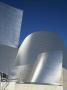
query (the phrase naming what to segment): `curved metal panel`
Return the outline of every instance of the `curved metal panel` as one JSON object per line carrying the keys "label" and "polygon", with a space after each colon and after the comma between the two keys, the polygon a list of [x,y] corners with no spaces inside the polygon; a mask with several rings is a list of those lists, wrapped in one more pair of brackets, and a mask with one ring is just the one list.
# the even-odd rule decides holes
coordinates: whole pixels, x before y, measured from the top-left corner
{"label": "curved metal panel", "polygon": [[0,44],[8,45],[9,46],[14,47],[18,47],[19,42],[19,38],[20,34],[21,26],[22,21],[23,11],[10,6],[6,4],[0,2]]}
{"label": "curved metal panel", "polygon": [[36,32],[34,33],[33,33],[27,36],[22,43],[19,49],[16,60],[16,65],[20,65],[33,64],[36,59],[36,58],[40,53],[45,52],[52,51],[63,50],[64,46],[63,42],[56,33],[46,32]]}
{"label": "curved metal panel", "polygon": [[18,50],[19,39],[21,27],[22,18],[23,14],[23,11],[10,6],[6,4],[0,2],[0,72],[2,72],[8,74],[9,74],[10,71],[14,63],[14,61],[16,57]]}
{"label": "curved metal panel", "polygon": [[[15,64],[15,68],[17,68],[15,73],[15,77],[17,75],[16,72],[18,72],[18,74],[17,78],[19,78],[18,82],[24,82],[28,83],[26,82],[33,83],[42,83],[46,84],[44,83],[53,84],[58,84],[59,86],[59,82],[61,75],[62,69],[62,65],[63,53],[62,51],[64,47],[62,40],[59,37],[59,36],[54,33],[46,32],[36,32],[34,33],[33,33],[26,37],[19,49],[16,59]],[[20,67],[27,66],[23,69],[19,69],[19,72],[17,71],[20,66],[22,66]],[[23,79],[22,80],[23,75],[23,73],[26,77]],[[23,70],[26,70],[26,72],[25,74]],[[22,74],[19,73],[22,72]],[[28,69],[25,69],[26,68]]]}
{"label": "curved metal panel", "polygon": [[63,55],[62,51],[56,51],[52,52],[48,52],[40,54],[37,59],[32,70],[31,77],[30,75],[31,79],[30,77],[30,82],[34,82],[35,84],[35,82],[40,83],[38,82],[43,83],[55,84],[59,84],[59,81],[61,77],[62,69],[62,63]]}

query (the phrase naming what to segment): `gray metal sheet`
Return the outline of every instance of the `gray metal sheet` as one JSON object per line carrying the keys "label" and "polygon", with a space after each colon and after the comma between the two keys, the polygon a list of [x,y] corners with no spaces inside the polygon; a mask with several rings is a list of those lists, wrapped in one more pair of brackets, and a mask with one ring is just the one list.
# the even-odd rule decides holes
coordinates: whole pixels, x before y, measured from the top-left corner
{"label": "gray metal sheet", "polygon": [[2,72],[8,75],[10,75],[10,71],[12,67],[13,67],[15,62],[14,63],[18,50],[18,48],[15,48],[3,45],[0,45],[0,72]]}
{"label": "gray metal sheet", "polygon": [[36,32],[34,33],[33,33],[27,36],[22,43],[19,49],[16,60],[16,65],[20,65],[33,64],[36,59],[37,56],[41,53],[50,51],[63,50],[64,49],[64,45],[63,42],[56,33],[48,32]]}
{"label": "gray metal sheet", "polygon": [[63,63],[63,67],[67,69],[67,48],[65,48],[64,51]]}
{"label": "gray metal sheet", "polygon": [[[61,40],[57,34],[48,32],[36,32],[34,33],[33,33],[27,36],[21,45],[18,52],[15,62],[15,67],[16,71],[15,69],[16,72],[15,72],[14,72],[16,76],[16,73],[18,70],[19,67],[23,67],[26,66],[24,67],[28,69],[20,69],[19,70],[17,79],[18,77],[20,81],[17,82],[28,82],[33,83],[31,82],[38,83],[43,83],[54,84],[58,84],[59,86],[59,80],[61,76],[62,68],[62,64],[63,54],[62,50],[63,52],[64,46],[63,41]],[[41,60],[42,57],[43,59],[42,66],[40,68],[42,69],[37,73],[39,73],[37,77],[33,82],[32,79],[32,78],[36,76],[34,75],[38,72],[36,70],[38,67],[38,65]],[[26,77],[23,79],[22,79],[23,75],[24,74]],[[27,74],[26,72],[25,74],[23,70],[26,70]],[[28,70],[31,69],[30,71]],[[46,63],[44,62],[46,61]],[[21,71],[21,75],[20,73]],[[33,75],[32,73],[33,71]],[[45,59],[46,57],[46,60]]]}
{"label": "gray metal sheet", "polygon": [[23,12],[23,11],[10,6],[6,4],[0,2],[0,44],[8,45],[9,46],[13,47],[17,47],[19,43],[19,39],[21,27]]}
{"label": "gray metal sheet", "polygon": [[63,90],[65,90],[65,87],[67,90],[67,69],[63,68]]}
{"label": "gray metal sheet", "polygon": [[62,85],[62,83],[60,83],[60,81],[62,74],[62,67],[63,53],[62,51],[54,51],[52,52],[46,52],[42,53],[37,57],[35,62],[33,63],[35,64],[28,65],[30,64],[20,66],[16,66],[13,70],[15,70],[13,73],[15,74],[16,78],[20,84],[20,82],[31,83],[36,83],[45,84],[49,84]]}
{"label": "gray metal sheet", "polygon": [[43,53],[38,56],[37,61],[36,61],[34,66],[32,70],[32,72],[30,78],[31,79],[27,79],[31,81],[29,82],[40,83],[45,83],[52,84],[56,84],[60,85],[60,82],[59,84],[61,77],[62,71],[62,67],[63,53],[62,51],[57,51],[53,52],[49,52]]}
{"label": "gray metal sheet", "polygon": [[67,48],[64,49],[64,50],[63,63],[63,90],[66,90],[67,88]]}
{"label": "gray metal sheet", "polygon": [[10,74],[9,78],[13,80],[14,79],[16,79],[17,82],[27,82],[27,80],[29,76],[31,71],[32,71],[33,67],[33,65],[20,65],[22,66],[18,66],[11,68],[12,70]]}

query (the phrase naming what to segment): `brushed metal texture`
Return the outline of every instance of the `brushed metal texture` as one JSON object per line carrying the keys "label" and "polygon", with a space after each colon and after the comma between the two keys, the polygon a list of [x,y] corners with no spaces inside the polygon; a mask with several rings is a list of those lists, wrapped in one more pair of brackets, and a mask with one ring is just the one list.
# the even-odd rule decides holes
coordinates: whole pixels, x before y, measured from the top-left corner
{"label": "brushed metal texture", "polygon": [[[15,62],[15,67],[17,67],[17,69],[15,73],[18,71],[18,67],[28,66],[26,70],[26,73],[23,72],[22,68],[21,70],[20,68],[19,71],[20,73],[22,70],[22,72],[21,76],[19,72],[19,74],[18,77],[21,81],[21,82],[30,83],[39,83],[43,84],[47,83],[50,84],[54,84],[61,85],[61,83],[59,83],[59,81],[61,77],[62,68],[63,52],[64,46],[63,42],[60,38],[56,33],[44,32],[36,32],[34,33],[33,33],[27,36],[23,42],[22,43],[18,51],[18,52]],[[23,75],[23,74],[27,77],[23,79],[22,80]],[[39,70],[37,73],[38,68],[40,68]],[[37,77],[34,79],[32,78]],[[28,70],[31,69],[30,71]],[[20,81],[18,81],[19,82],[20,84]],[[40,64],[40,67],[39,66]]]}
{"label": "brushed metal texture", "polygon": [[37,56],[41,53],[51,51],[63,50],[64,48],[64,44],[60,37],[55,33],[51,32],[47,32],[41,31],[43,32],[36,32],[32,33],[26,37],[19,48],[16,60],[16,64],[17,66],[20,65],[33,64],[36,59]]}
{"label": "brushed metal texture", "polygon": [[9,46],[14,47],[18,47],[20,34],[21,26],[22,21],[23,11],[15,8],[6,4],[0,2],[0,44],[8,45]]}
{"label": "brushed metal texture", "polygon": [[13,66],[14,66],[15,60],[18,50],[18,48],[15,48],[3,45],[0,44],[0,72],[2,72],[8,75],[10,75],[10,71]]}

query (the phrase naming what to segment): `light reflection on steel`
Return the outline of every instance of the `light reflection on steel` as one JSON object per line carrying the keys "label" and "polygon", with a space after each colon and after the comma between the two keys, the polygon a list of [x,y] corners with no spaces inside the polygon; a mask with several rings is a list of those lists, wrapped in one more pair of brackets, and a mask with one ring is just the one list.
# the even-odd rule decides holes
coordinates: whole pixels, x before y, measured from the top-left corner
{"label": "light reflection on steel", "polygon": [[[63,52],[63,48],[64,48],[63,42],[59,37],[57,34],[48,32],[37,32],[33,33],[27,36],[21,45],[18,52],[15,62],[15,72],[13,72],[15,76],[14,78],[16,77],[19,83],[21,82],[28,83],[28,82],[31,83],[40,83],[44,84],[46,83],[51,84],[55,84],[60,85],[59,81],[60,81],[62,69]],[[20,67],[22,69],[17,69]]]}
{"label": "light reflection on steel", "polygon": [[9,75],[11,69],[14,63],[14,61],[16,57],[18,50],[19,40],[21,27],[23,12],[23,11],[18,9],[6,4],[0,2],[0,72],[2,72],[8,75]]}
{"label": "light reflection on steel", "polygon": [[0,2],[0,44],[7,45],[7,46],[16,47],[14,48],[18,47],[20,34],[21,26],[22,21],[23,11],[18,9],[6,4]]}

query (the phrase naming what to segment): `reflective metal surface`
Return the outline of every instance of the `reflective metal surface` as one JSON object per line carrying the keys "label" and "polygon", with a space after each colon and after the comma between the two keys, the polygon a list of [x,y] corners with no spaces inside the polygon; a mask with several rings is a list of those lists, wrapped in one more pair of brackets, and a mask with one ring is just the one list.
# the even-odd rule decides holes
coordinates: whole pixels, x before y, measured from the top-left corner
{"label": "reflective metal surface", "polygon": [[63,66],[66,70],[67,68],[67,48],[65,48],[64,51],[63,63]]}
{"label": "reflective metal surface", "polygon": [[0,44],[8,45],[9,46],[13,47],[17,47],[19,43],[19,39],[21,27],[23,12],[23,11],[12,7],[6,4],[4,4],[0,2]]}
{"label": "reflective metal surface", "polygon": [[3,45],[0,45],[0,72],[2,72],[8,75],[10,74],[10,70],[11,70],[15,62],[14,63],[18,50],[18,48],[15,48]]}
{"label": "reflective metal surface", "polygon": [[37,61],[36,61],[34,66],[32,72],[30,80],[30,82],[37,82],[38,84],[38,82],[42,83],[40,82],[44,83],[55,84],[59,84],[59,81],[61,77],[62,69],[62,65],[63,53],[60,51],[57,51],[53,52],[43,53],[39,55]]}
{"label": "reflective metal surface", "polygon": [[12,7],[6,4],[4,4],[0,2],[0,72],[2,72],[8,75],[10,75],[10,71],[14,64],[15,59],[18,51],[18,47],[20,34],[21,26],[22,19],[23,11]]}
{"label": "reflective metal surface", "polygon": [[[22,82],[28,83],[26,82],[33,83],[39,83],[46,84],[44,83],[53,84],[58,84],[58,85],[62,83],[59,83],[61,77],[62,67],[63,53],[62,49],[63,51],[64,46],[62,41],[57,34],[48,32],[37,32],[33,33],[27,36],[21,45],[18,52],[15,62],[15,67],[13,68],[16,68],[12,70],[13,73],[17,79],[19,83]],[[15,73],[14,71],[15,69]],[[22,78],[23,77],[25,78]]]}
{"label": "reflective metal surface", "polygon": [[67,90],[67,48],[64,49],[64,50],[63,63],[63,90]]}
{"label": "reflective metal surface", "polygon": [[16,66],[29,64],[33,64],[37,57],[40,53],[52,51],[63,50],[64,49],[64,45],[62,40],[60,38],[56,33],[48,32],[36,32],[34,33],[33,33],[27,36],[22,43],[19,49],[16,60]]}

